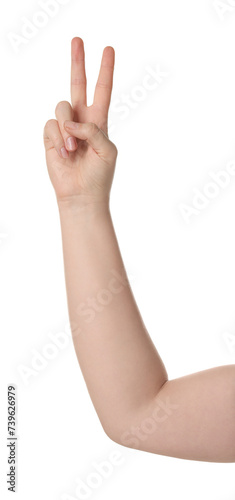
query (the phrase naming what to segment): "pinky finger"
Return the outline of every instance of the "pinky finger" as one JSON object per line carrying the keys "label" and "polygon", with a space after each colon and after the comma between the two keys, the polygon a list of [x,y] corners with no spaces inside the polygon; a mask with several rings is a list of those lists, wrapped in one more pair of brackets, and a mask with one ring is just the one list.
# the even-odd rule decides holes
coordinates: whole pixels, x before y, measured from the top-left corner
{"label": "pinky finger", "polygon": [[44,144],[46,152],[53,148],[55,148],[58,154],[61,158],[65,159],[69,157],[68,151],[66,150],[63,138],[60,131],[59,125],[57,120],[53,119],[50,119],[46,124],[44,128],[43,139],[44,137]]}

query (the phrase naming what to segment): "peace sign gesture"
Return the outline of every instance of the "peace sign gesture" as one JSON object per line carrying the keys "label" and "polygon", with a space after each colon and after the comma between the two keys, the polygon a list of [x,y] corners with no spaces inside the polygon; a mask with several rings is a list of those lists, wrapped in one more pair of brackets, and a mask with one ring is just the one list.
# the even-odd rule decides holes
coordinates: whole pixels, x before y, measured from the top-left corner
{"label": "peace sign gesture", "polygon": [[108,138],[108,113],[111,97],[113,81],[114,61],[114,48],[106,47],[103,52],[100,70],[95,90],[93,104],[87,107],[85,60],[83,39],[77,37],[72,40],[71,49],[71,104],[66,101],[60,101],[55,110],[56,119],[52,119],[47,122],[44,129],[44,141],[48,171],[59,202],[70,201],[86,204],[101,201],[108,201],[117,157],[117,148]]}

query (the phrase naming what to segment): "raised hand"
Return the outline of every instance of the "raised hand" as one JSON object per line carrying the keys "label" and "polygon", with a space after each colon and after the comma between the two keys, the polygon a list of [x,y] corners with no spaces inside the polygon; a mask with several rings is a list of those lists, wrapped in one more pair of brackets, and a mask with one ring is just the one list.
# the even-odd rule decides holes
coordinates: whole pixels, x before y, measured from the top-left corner
{"label": "raised hand", "polygon": [[66,101],[59,102],[55,111],[56,119],[47,120],[44,130],[44,141],[48,171],[55,191],[58,202],[70,201],[84,205],[104,201],[108,201],[114,173],[117,155],[117,147],[108,139],[108,113],[112,90],[115,53],[113,47],[106,47],[103,52],[100,70],[95,90],[93,104],[87,107],[85,60],[83,39],[77,37],[72,40],[71,47],[71,104]]}

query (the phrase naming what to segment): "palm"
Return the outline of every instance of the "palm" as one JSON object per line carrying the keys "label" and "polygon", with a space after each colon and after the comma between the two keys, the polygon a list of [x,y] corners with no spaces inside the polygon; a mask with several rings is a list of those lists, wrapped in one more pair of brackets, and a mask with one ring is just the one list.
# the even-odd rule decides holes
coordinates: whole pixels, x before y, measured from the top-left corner
{"label": "palm", "polygon": [[[83,41],[79,38],[75,38],[72,42],[71,88],[71,102],[74,115],[73,120],[82,123],[92,122],[102,129],[105,134],[108,135],[108,111],[110,103],[112,89],[114,62],[114,52],[112,48],[108,48],[104,49],[99,76],[97,82],[95,91],[93,104],[87,107],[86,86],[86,79]],[[94,177],[94,172],[99,164],[102,160],[97,159],[97,155],[87,142],[79,140],[77,150],[69,154],[69,158],[65,160],[60,158],[55,148],[48,148],[46,153],[48,166],[50,164],[50,176],[57,193],[61,197],[84,193],[90,184],[97,181]]]}

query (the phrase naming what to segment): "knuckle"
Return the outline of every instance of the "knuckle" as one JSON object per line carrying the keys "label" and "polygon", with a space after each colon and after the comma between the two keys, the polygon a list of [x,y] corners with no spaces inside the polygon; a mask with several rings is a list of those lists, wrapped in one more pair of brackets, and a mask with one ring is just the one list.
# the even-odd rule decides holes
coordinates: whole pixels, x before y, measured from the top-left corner
{"label": "knuckle", "polygon": [[90,122],[87,124],[89,133],[93,135],[98,132],[99,132],[99,128],[98,127],[95,123],[91,122]]}
{"label": "knuckle", "polygon": [[86,79],[85,77],[81,78],[83,77],[79,77],[75,78],[75,76],[71,81],[71,85],[75,85],[73,86],[80,85],[85,85],[86,83]]}
{"label": "knuckle", "polygon": [[44,127],[44,133],[47,132],[49,132],[52,127],[55,124],[53,123],[57,120],[51,119],[49,119],[46,123]]}
{"label": "knuckle", "polygon": [[99,81],[98,83],[97,81],[96,88],[105,89],[106,91],[106,89],[110,90],[111,88],[112,87],[108,84],[104,82]]}
{"label": "knuckle", "polygon": [[111,141],[110,142],[110,155],[114,158],[116,158],[118,154],[118,150],[115,144]]}
{"label": "knuckle", "polygon": [[118,150],[115,144],[113,144],[113,152],[114,156],[116,156],[117,158],[118,154]]}
{"label": "knuckle", "polygon": [[70,106],[70,103],[69,102],[64,100],[65,101],[61,101],[56,105],[55,112],[57,115],[58,113],[59,111],[60,113],[61,109],[63,109],[65,107]]}

